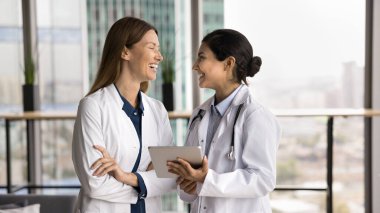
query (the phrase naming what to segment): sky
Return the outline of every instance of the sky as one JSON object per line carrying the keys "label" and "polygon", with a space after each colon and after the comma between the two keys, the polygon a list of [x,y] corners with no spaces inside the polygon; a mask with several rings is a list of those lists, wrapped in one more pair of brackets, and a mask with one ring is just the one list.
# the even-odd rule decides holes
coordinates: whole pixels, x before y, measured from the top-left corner
{"label": "sky", "polygon": [[267,0],[224,0],[225,27],[240,31],[246,36],[253,46],[254,54],[262,57],[263,61],[262,69],[266,72],[264,77],[273,79],[277,78],[286,79],[302,79],[327,76],[338,78],[342,73],[342,62],[355,61],[360,66],[364,66],[365,1],[359,0]]}

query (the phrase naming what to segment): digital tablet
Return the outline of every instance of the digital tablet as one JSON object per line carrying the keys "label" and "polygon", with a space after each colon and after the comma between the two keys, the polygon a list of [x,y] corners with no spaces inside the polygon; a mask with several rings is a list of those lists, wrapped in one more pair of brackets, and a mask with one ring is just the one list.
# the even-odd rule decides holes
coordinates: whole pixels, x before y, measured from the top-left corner
{"label": "digital tablet", "polygon": [[197,168],[201,167],[203,158],[200,146],[150,146],[148,148],[154,168],[156,172],[157,177],[162,178],[174,178],[178,176],[178,175],[168,172],[167,161],[176,161],[176,158],[179,157],[189,162],[193,167],[193,168]]}

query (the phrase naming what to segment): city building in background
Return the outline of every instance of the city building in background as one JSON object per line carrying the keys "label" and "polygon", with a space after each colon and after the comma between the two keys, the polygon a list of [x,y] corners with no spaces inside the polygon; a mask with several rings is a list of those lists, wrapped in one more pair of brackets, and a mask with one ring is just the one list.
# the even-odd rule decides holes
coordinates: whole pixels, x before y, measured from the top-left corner
{"label": "city building in background", "polygon": [[86,30],[83,20],[85,16],[84,3],[79,1],[71,0],[58,0],[54,1],[46,0],[36,0],[37,6],[38,50],[38,82],[40,89],[41,104],[43,110],[76,110],[78,102],[85,94],[85,88],[88,84],[88,76],[87,41],[83,35]]}
{"label": "city building in background", "polygon": [[355,108],[361,108],[363,107],[364,97],[364,67],[359,66],[355,61],[351,61],[349,62],[343,63],[342,84],[342,95],[343,93],[342,107]]}
{"label": "city building in background", "polygon": [[[217,29],[225,28],[224,27],[224,0],[204,0],[203,3],[203,35],[204,36],[209,33]],[[201,93],[201,103],[205,101],[209,98],[215,93],[214,90],[203,88],[200,89]]]}
{"label": "city building in background", "polygon": [[22,31],[21,6],[21,2],[9,0],[5,1],[0,1],[0,55],[1,53],[0,61],[0,67],[1,65],[0,74],[0,111],[10,111],[21,110],[21,86],[23,83],[22,73],[23,69],[23,40]]}
{"label": "city building in background", "polygon": [[[177,55],[184,57],[189,54],[184,47],[189,46],[184,43],[189,41],[189,35],[185,36],[176,36],[183,35],[186,30],[186,25],[182,25],[175,19],[184,20],[189,13],[183,10],[187,7],[183,7],[184,1],[164,0],[155,1],[151,0],[133,0],[111,1],[94,1],[88,0],[87,4],[88,41],[89,47],[88,51],[89,57],[89,74],[90,82],[94,81],[101,58],[102,51],[107,32],[113,23],[120,18],[127,16],[132,16],[141,18],[155,26],[158,31],[161,51],[164,56],[171,59],[176,63],[174,66],[178,68],[181,62],[180,58],[176,58]],[[151,82],[150,85],[149,95],[158,99],[162,98],[162,91],[161,87],[162,81],[161,68],[157,76],[157,80]],[[175,69],[176,74],[189,71],[189,68],[181,67],[181,69]],[[181,89],[184,87],[178,87],[177,93],[185,93],[188,91]],[[182,79],[176,79],[178,83]],[[182,108],[184,105],[176,106]]]}

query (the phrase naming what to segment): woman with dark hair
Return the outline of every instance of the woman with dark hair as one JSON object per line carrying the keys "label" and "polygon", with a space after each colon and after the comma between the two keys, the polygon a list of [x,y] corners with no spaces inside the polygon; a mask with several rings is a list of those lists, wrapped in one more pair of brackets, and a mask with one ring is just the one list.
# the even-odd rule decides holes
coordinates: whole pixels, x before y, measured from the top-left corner
{"label": "woman with dark hair", "polygon": [[276,186],[276,154],[278,147],[280,135],[280,127],[274,115],[256,101],[247,86],[246,77],[253,77],[260,69],[262,62],[260,57],[253,55],[252,46],[244,35],[234,30],[226,29],[220,29],[212,32],[204,37],[200,46],[197,59],[193,66],[193,70],[199,74],[199,87],[208,88],[215,90],[215,95],[195,109],[191,118],[186,141],[186,146],[201,146],[205,156],[201,168],[194,168],[185,160],[178,158],[176,162],[168,162],[168,171],[180,175],[177,180],[181,199],[188,202],[192,202],[191,212],[223,213],[240,212],[271,212],[269,200],[269,194]]}
{"label": "woman with dark hair", "polygon": [[74,127],[72,153],[75,170],[81,183],[81,188],[78,199],[76,211],[81,212],[161,212],[161,202],[160,195],[175,188],[175,179],[158,179],[152,169],[150,156],[147,147],[152,146],[172,145],[173,138],[167,112],[162,103],[143,94],[147,88],[147,82],[156,78],[157,68],[163,58],[159,50],[159,43],[157,30],[145,21],[130,17],[125,17],[114,23],[108,32],[104,47],[100,66],[95,81],[88,94],[80,102]]}

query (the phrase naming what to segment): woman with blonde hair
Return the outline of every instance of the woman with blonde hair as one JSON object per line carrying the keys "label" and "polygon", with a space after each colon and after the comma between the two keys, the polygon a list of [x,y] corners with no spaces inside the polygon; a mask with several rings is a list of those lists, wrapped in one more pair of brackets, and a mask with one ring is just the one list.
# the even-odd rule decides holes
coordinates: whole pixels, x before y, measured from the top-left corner
{"label": "woman with blonde hair", "polygon": [[152,170],[151,161],[147,147],[152,146],[172,145],[173,138],[167,112],[162,103],[144,94],[147,88],[147,82],[156,79],[157,68],[163,58],[159,50],[159,43],[157,30],[151,25],[140,19],[129,17],[125,17],[114,23],[108,32],[104,47],[100,66],[95,81],[88,94],[80,102],[74,127],[72,152],[75,170],[81,183],[81,188],[78,199],[76,212],[133,212],[160,212],[161,206],[161,195],[175,188],[175,179],[158,179]]}

